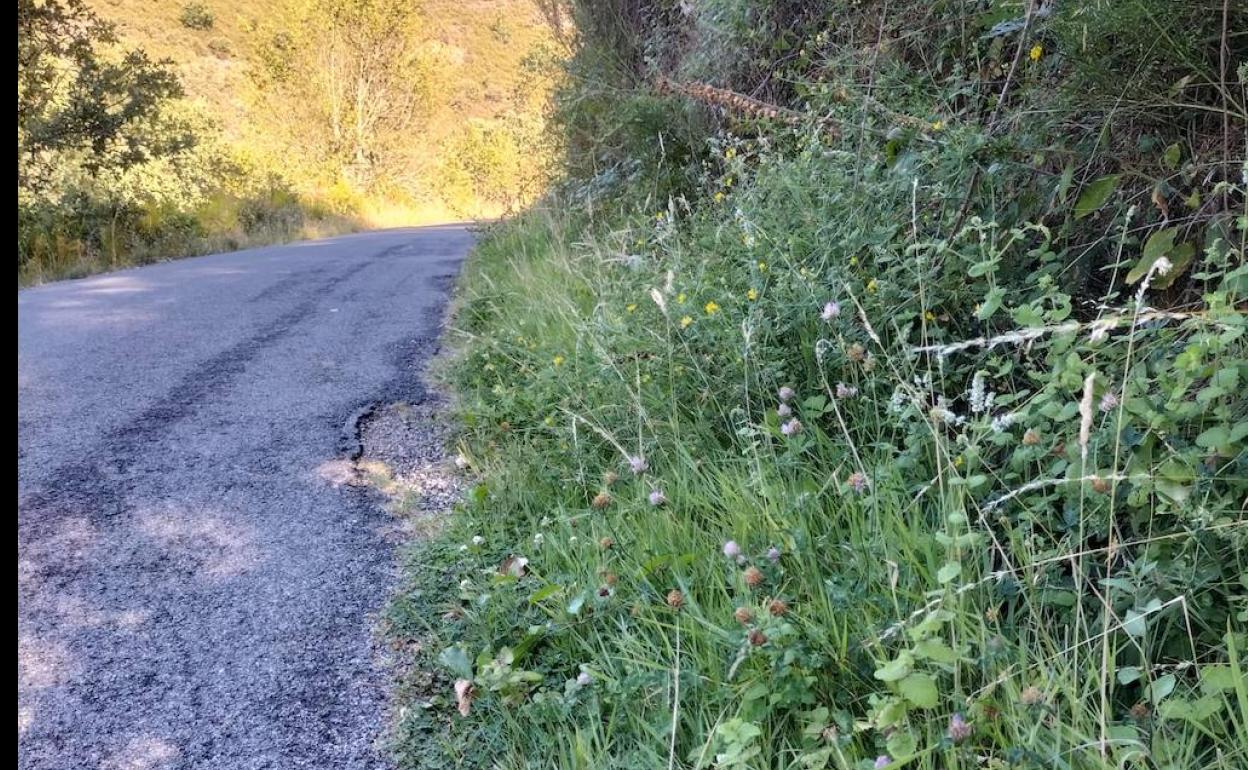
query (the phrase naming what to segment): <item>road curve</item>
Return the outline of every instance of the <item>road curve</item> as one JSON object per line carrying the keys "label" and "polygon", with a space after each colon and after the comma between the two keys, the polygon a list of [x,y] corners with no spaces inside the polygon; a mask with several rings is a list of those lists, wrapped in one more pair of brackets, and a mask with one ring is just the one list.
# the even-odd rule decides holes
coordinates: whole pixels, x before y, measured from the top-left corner
{"label": "road curve", "polygon": [[19,291],[18,519],[19,551],[19,769],[119,770],[388,767],[379,745],[387,683],[373,655],[372,623],[394,581],[388,517],[358,493],[332,483],[329,470],[341,456],[343,424],[366,403],[421,398],[414,371],[435,346],[441,312],[472,235],[460,226],[383,231],[178,261]]}

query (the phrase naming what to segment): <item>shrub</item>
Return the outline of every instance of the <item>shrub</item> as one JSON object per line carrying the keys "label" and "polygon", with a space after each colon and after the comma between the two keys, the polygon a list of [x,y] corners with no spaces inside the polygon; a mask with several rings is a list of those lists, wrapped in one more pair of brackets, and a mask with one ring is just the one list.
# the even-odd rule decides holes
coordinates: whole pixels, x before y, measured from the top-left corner
{"label": "shrub", "polygon": [[211,9],[203,3],[193,2],[183,6],[179,17],[180,24],[189,29],[203,31],[212,29],[215,22],[215,16]]}

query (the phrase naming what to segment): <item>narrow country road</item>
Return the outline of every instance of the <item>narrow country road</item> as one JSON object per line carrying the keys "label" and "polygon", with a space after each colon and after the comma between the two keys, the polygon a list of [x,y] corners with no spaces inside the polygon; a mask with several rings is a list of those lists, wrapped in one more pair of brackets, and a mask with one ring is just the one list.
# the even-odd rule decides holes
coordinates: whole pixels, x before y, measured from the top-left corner
{"label": "narrow country road", "polygon": [[333,483],[329,471],[343,455],[343,425],[366,403],[421,398],[415,371],[434,348],[444,302],[473,236],[460,226],[378,232],[178,261],[19,291],[18,564],[19,610],[19,768],[83,770],[387,768],[379,749],[387,684],[376,662],[371,626],[394,583],[395,564],[389,519],[360,493]]}

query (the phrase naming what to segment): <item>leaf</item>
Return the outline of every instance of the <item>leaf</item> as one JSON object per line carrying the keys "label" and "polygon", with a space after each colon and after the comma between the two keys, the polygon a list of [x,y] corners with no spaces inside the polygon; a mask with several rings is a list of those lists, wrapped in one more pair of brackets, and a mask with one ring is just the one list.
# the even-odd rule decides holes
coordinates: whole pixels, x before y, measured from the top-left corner
{"label": "leaf", "polygon": [[1211,694],[1236,688],[1237,678],[1234,671],[1230,665],[1208,665],[1201,668],[1199,677],[1202,690],[1207,694]]}
{"label": "leaf", "polygon": [[949,583],[958,577],[961,573],[961,564],[957,562],[949,562],[940,568],[937,574],[937,579],[941,584],[945,584]]}
{"label": "leaf", "polygon": [[472,679],[472,666],[464,649],[459,645],[446,648],[439,654],[438,661],[452,673],[461,678],[466,679]]}
{"label": "leaf", "polygon": [[1137,638],[1143,637],[1147,629],[1147,622],[1146,615],[1135,610],[1128,610],[1125,615],[1125,619],[1122,625],[1123,630],[1130,636]]}
{"label": "leaf", "polygon": [[1005,292],[1003,288],[997,287],[988,291],[976,312],[976,317],[980,320],[986,320],[994,314],[1001,306],[1005,296]]}
{"label": "leaf", "polygon": [[1074,215],[1077,220],[1085,218],[1101,208],[1108,200],[1114,191],[1120,179],[1119,175],[1108,175],[1100,178],[1087,185],[1074,206]]}
{"label": "leaf", "polygon": [[1149,687],[1149,695],[1151,702],[1155,705],[1159,703],[1163,700],[1173,691],[1177,681],[1174,674],[1166,674],[1153,681]]}
{"label": "leaf", "polygon": [[958,653],[941,640],[933,639],[926,639],[915,644],[913,652],[922,657],[943,664],[954,664],[958,659]]}
{"label": "leaf", "polygon": [[917,741],[913,734],[907,731],[901,730],[897,730],[892,733],[887,740],[886,745],[889,755],[895,760],[906,759],[913,755],[917,749]]}
{"label": "leaf", "polygon": [[1204,431],[1196,437],[1195,442],[1197,446],[1207,449],[1213,449],[1230,444],[1230,433],[1226,426],[1220,425]]}
{"label": "leaf", "polygon": [[1168,146],[1164,152],[1162,158],[1165,167],[1172,170],[1177,168],[1181,158],[1181,147],[1177,142]]}
{"label": "leaf", "polygon": [[932,676],[922,673],[912,673],[902,679],[898,684],[900,693],[910,702],[917,707],[923,709],[935,708],[939,701],[939,696],[936,682]]}
{"label": "leaf", "polygon": [[1142,256],[1127,274],[1125,279],[1128,284],[1134,284],[1144,277],[1158,259],[1169,254],[1174,248],[1174,241],[1179,229],[1176,226],[1155,231],[1149,238],[1144,247]]}
{"label": "leaf", "polygon": [[897,658],[887,663],[874,672],[874,677],[879,680],[884,681],[896,681],[905,677],[911,672],[913,665],[913,658],[909,653],[903,651]]}
{"label": "leaf", "polygon": [[1134,666],[1120,667],[1117,672],[1117,680],[1120,684],[1125,685],[1130,684],[1138,680],[1141,676],[1141,672],[1139,668]]}

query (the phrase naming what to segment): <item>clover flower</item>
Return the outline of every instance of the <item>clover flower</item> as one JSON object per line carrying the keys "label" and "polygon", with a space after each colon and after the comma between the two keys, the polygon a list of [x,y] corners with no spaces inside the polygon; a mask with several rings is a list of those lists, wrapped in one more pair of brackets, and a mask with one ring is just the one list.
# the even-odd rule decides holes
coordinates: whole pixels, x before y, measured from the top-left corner
{"label": "clover flower", "polygon": [[471,541],[474,546],[479,546],[483,545],[485,541],[483,537],[479,535],[476,535],[472,537]]}
{"label": "clover flower", "polygon": [[1099,402],[1099,409],[1103,412],[1109,412],[1116,408],[1119,404],[1119,400],[1116,394],[1107,391],[1101,398]]}
{"label": "clover flower", "polygon": [[582,671],[577,675],[576,682],[577,686],[582,688],[590,686],[592,683],[592,677],[588,672]]}
{"label": "clover flower", "polygon": [[781,553],[779,549],[773,546],[768,549],[766,556],[774,565],[779,562],[781,557]]}
{"label": "clover flower", "polygon": [[792,414],[792,409],[787,403],[781,403],[777,408],[776,412],[779,418],[789,418]]}
{"label": "clover flower", "polygon": [[892,763],[891,757],[887,755],[879,755],[875,760],[873,766],[874,770],[881,770]]}
{"label": "clover flower", "polygon": [[836,397],[841,400],[852,398],[858,395],[858,387],[847,385],[842,382],[838,382],[836,388]]}
{"label": "clover flower", "polygon": [[869,479],[863,472],[855,472],[848,477],[847,482],[848,486],[855,492],[860,494],[865,491],[869,484]]}
{"label": "clover flower", "polygon": [[781,402],[786,402],[791,400],[796,396],[796,392],[789,386],[784,386],[778,389],[778,396]]}
{"label": "clover flower", "polygon": [[973,726],[965,720],[964,716],[959,712],[955,712],[950,719],[947,734],[950,740],[955,743],[959,743],[970,737],[973,732]]}
{"label": "clover flower", "polygon": [[826,322],[830,322],[839,316],[841,311],[839,303],[835,301],[828,301],[824,306],[820,315],[821,319]]}
{"label": "clover flower", "polygon": [[781,433],[787,436],[793,436],[801,432],[803,427],[800,421],[795,418],[791,418],[780,426]]}
{"label": "clover flower", "polygon": [[722,551],[725,556],[731,559],[738,559],[741,555],[741,550],[739,545],[733,540],[726,541],[722,547]]}

